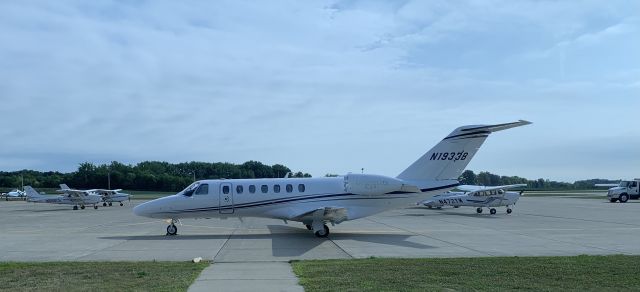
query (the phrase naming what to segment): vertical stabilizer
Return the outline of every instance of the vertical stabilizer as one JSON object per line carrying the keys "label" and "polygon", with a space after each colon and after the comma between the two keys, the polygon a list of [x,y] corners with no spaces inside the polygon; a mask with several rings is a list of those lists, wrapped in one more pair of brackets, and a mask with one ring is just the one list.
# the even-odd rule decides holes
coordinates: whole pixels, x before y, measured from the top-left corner
{"label": "vertical stabilizer", "polygon": [[520,121],[511,123],[492,125],[480,125],[464,126],[456,129],[439,143],[396,177],[403,180],[457,180],[476,153],[489,135],[493,132],[531,124],[529,121],[520,120]]}

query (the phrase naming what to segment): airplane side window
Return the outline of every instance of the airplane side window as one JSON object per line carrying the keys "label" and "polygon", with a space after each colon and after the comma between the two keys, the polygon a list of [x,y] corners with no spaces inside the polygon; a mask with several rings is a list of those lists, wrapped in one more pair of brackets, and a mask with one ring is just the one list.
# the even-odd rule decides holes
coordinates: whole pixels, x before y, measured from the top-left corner
{"label": "airplane side window", "polygon": [[301,192],[305,192],[305,185],[303,184],[299,184],[298,187],[298,191]]}
{"label": "airplane side window", "polygon": [[275,193],[279,193],[280,191],[280,185],[274,185],[274,191]]}
{"label": "airplane side window", "polygon": [[209,185],[207,184],[201,184],[198,188],[195,193],[197,195],[208,195],[209,191]]}
{"label": "airplane side window", "polygon": [[267,193],[268,191],[268,186],[266,185],[261,185],[261,192],[263,193]]}
{"label": "airplane side window", "polygon": [[255,185],[250,185],[249,188],[249,192],[253,194],[254,192],[255,194],[256,189]]}
{"label": "airplane side window", "polygon": [[243,192],[243,187],[242,185],[238,185],[236,188],[236,193],[238,194],[242,194]]}
{"label": "airplane side window", "polygon": [[230,189],[229,186],[225,186],[227,185],[223,186],[223,194],[229,194]]}
{"label": "airplane side window", "polygon": [[291,184],[287,184],[286,187],[286,191],[287,193],[291,193],[293,190],[293,186]]}

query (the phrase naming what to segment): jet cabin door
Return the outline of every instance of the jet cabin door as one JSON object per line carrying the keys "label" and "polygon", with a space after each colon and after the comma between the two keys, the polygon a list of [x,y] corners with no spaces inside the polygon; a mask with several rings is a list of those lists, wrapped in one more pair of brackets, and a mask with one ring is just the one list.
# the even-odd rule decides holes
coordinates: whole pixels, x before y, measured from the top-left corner
{"label": "jet cabin door", "polygon": [[219,212],[222,214],[230,214],[234,213],[233,194],[233,188],[231,183],[226,183],[226,182],[220,184],[219,200],[219,205],[220,207]]}

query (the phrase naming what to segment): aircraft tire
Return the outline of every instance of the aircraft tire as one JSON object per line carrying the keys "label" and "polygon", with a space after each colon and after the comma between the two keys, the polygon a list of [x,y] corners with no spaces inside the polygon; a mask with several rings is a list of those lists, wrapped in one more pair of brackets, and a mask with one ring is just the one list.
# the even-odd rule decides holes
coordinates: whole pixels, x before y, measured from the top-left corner
{"label": "aircraft tire", "polygon": [[92,207],[96,210],[99,208],[97,207],[99,206],[95,205]]}
{"label": "aircraft tire", "polygon": [[110,202],[107,204],[111,207],[112,206],[112,202]]}
{"label": "aircraft tire", "polygon": [[107,205],[107,203],[105,201],[103,204],[103,207],[106,207]]}
{"label": "aircraft tire", "polygon": [[324,232],[322,231],[317,231],[315,232],[315,236],[320,238],[324,238],[328,237],[329,233],[330,233],[329,229],[327,225],[324,225]]}
{"label": "aircraft tire", "polygon": [[478,214],[481,214],[483,212],[482,208],[478,207],[476,210]]}
{"label": "aircraft tire", "polygon": [[73,207],[73,210],[78,210],[78,206],[77,205]]}
{"label": "aircraft tire", "polygon": [[512,213],[512,209],[508,208],[507,208],[506,212],[508,213],[506,214],[511,214]]}
{"label": "aircraft tire", "polygon": [[86,208],[84,207],[86,206],[82,205],[79,207],[84,210]]}
{"label": "aircraft tire", "polygon": [[493,215],[497,213],[495,212],[497,212],[495,208],[491,208],[490,210],[490,214]]}
{"label": "aircraft tire", "polygon": [[167,235],[168,235],[172,236],[177,234],[177,227],[173,224],[172,224],[168,226],[166,232],[167,230]]}
{"label": "aircraft tire", "polygon": [[312,229],[312,225],[308,224],[305,224],[305,225],[308,230],[312,230],[313,228]]}
{"label": "aircraft tire", "polygon": [[120,206],[123,206],[123,204],[124,203],[120,202]]}
{"label": "aircraft tire", "polygon": [[620,195],[619,199],[620,203],[626,203],[628,201],[629,197],[627,194],[624,194]]}

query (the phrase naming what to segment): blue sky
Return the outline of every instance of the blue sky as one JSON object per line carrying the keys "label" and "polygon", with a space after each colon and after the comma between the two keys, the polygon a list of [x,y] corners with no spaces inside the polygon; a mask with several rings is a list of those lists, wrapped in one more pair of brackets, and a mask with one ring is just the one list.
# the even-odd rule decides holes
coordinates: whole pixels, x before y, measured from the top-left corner
{"label": "blue sky", "polygon": [[268,164],[278,163],[319,176],[329,173],[365,172],[395,176],[458,125],[508,122],[524,118],[535,124],[492,135],[468,167],[508,175],[569,181],[588,178],[632,178],[640,175],[640,1],[119,1],[1,1],[0,10],[0,170],[30,169],[72,171],[83,161],[103,163],[115,160],[133,164],[145,160],[242,162],[255,159]]}

